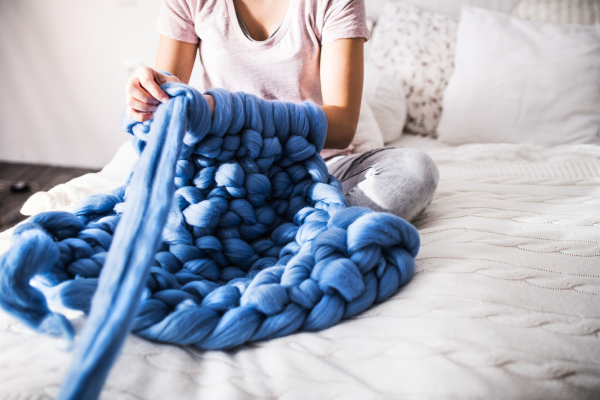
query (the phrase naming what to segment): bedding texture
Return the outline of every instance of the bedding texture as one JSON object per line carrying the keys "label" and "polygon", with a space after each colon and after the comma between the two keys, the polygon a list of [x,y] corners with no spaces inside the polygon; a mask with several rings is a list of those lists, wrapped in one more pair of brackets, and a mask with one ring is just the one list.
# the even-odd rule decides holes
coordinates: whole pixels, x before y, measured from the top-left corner
{"label": "bedding texture", "polygon": [[262,100],[254,96],[214,89],[208,91],[217,101],[213,119],[201,93],[183,84],[166,84],[161,87],[173,98],[159,107],[153,122],[140,124],[125,118],[123,124],[141,155],[129,183],[103,195],[92,195],[78,204],[72,212],[40,213],[14,229],[11,248],[0,260],[0,305],[26,324],[40,332],[72,339],[75,331],[66,316],[48,309],[47,299],[59,299],[64,307],[90,313],[80,338],[58,399],[96,399],[129,331],[154,341],[194,346],[201,349],[229,349],[247,342],[283,336],[299,330],[318,331],[359,313],[394,294],[412,275],[420,241],[416,228],[399,217],[347,205],[338,181],[330,176],[320,154],[328,126],[324,112],[312,102],[297,104]]}

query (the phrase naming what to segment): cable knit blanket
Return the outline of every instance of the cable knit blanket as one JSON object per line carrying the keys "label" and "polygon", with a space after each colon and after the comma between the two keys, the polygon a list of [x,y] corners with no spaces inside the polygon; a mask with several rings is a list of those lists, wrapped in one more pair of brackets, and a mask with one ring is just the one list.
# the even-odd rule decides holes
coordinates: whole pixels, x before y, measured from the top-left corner
{"label": "cable knit blanket", "polygon": [[58,298],[65,307],[90,313],[59,397],[63,399],[95,399],[98,395],[129,331],[154,341],[190,345],[203,349],[228,349],[249,341],[262,340],[286,335],[299,330],[322,330],[389,297],[412,276],[420,238],[415,228],[397,216],[348,206],[337,180],[329,175],[319,153],[325,140],[327,121],[322,109],[310,102],[298,104],[262,100],[252,95],[215,90],[208,91],[217,101],[213,119],[201,93],[182,84],[167,84],[162,87],[173,99],[158,108],[153,122],[139,124],[125,118],[123,127],[134,136],[134,146],[142,153],[129,183],[105,195],[92,195],[80,203],[73,212],[51,212],[38,214],[14,230],[11,248],[0,260],[0,306],[40,332],[72,339],[74,330],[67,318],[48,309],[47,298]]}
{"label": "cable knit blanket", "polygon": [[[216,399],[280,399],[284,400],[327,399],[530,399],[535,400],[598,399],[600,395],[600,275],[597,270],[600,260],[600,146],[582,145],[547,147],[529,145],[479,144],[450,147],[428,137],[404,134],[394,145],[421,149],[433,157],[440,171],[440,184],[432,204],[413,222],[419,230],[421,244],[411,282],[382,303],[325,330],[303,333],[247,344],[230,351],[199,350],[192,346],[165,345],[130,334],[102,392],[102,400]],[[62,350],[65,341],[45,335],[37,335],[0,309],[0,399],[55,399],[73,356]],[[31,197],[21,211],[27,216],[46,211],[68,210],[93,193],[107,193],[120,186],[137,157],[130,143],[125,143],[100,173],[88,174]],[[63,310],[78,332],[86,320],[80,311]],[[13,229],[0,233],[0,254],[8,250]]]}

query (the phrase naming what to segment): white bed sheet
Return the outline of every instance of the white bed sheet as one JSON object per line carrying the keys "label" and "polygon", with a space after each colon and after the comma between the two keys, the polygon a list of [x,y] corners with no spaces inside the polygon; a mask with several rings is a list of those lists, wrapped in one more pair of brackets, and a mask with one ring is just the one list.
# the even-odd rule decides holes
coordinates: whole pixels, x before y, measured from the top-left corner
{"label": "white bed sheet", "polygon": [[[578,145],[547,148],[529,145],[486,144],[449,147],[428,138],[405,135],[394,145],[420,148],[432,155],[440,170],[440,183],[432,205],[415,222],[423,239],[413,279],[389,300],[322,332],[296,334],[279,339],[247,345],[233,351],[198,351],[187,347],[153,344],[130,334],[123,353],[110,374],[102,399],[397,399],[517,399],[591,399],[600,397],[600,154],[600,146]],[[21,399],[43,399],[55,397],[71,357],[60,341],[33,333],[0,311],[0,398]],[[78,178],[47,193],[33,196],[23,209],[31,214],[51,209],[65,209],[88,194],[118,186],[135,157],[126,145],[102,172]],[[8,233],[0,235],[0,253],[8,247]],[[73,321],[80,327],[83,318],[77,316]]]}

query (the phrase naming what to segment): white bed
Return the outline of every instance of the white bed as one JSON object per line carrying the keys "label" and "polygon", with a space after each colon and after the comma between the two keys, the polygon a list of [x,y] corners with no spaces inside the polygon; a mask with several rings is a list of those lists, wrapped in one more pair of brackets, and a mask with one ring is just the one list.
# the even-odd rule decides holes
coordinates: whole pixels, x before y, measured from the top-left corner
{"label": "white bed", "polygon": [[[157,344],[130,335],[101,395],[106,400],[218,399],[599,399],[600,395],[600,145],[583,144],[546,147],[528,144],[470,144],[451,147],[429,137],[404,134],[391,145],[421,149],[433,157],[440,171],[440,182],[432,204],[414,222],[422,238],[413,278],[389,300],[322,332],[295,334],[279,339],[247,345],[231,351],[199,351],[187,347]],[[0,310],[0,399],[54,399],[69,365],[72,353],[63,350],[64,342],[36,334]],[[67,210],[92,193],[105,193],[121,185],[137,156],[127,142],[101,172],[84,176],[31,197],[21,211],[28,216],[51,210]],[[468,3],[504,11],[510,10],[517,0],[409,0],[424,8],[458,16],[460,5]],[[389,100],[371,103],[373,114],[362,125],[367,135],[363,145],[373,145],[373,125],[381,127],[380,142],[395,129],[374,121]],[[376,16],[384,0],[367,0],[368,15]],[[428,22],[452,27],[443,32],[455,32],[457,22],[445,17]],[[11,230],[0,234],[0,255],[9,249]],[[69,314],[78,330],[85,319],[78,313]],[[430,54],[442,42],[433,39],[422,54]],[[442,96],[433,89],[423,97]],[[424,68],[422,83],[432,78]],[[384,90],[391,86],[380,80]]]}
{"label": "white bed", "polygon": [[[413,279],[392,298],[358,316],[322,332],[295,334],[284,338],[244,346],[236,350],[203,352],[184,347],[154,344],[131,335],[103,390],[103,399],[311,399],[363,399],[380,398],[435,399],[525,398],[530,399],[600,398],[600,176],[600,146],[582,145],[550,147],[490,144],[451,147],[421,136],[405,135],[395,145],[423,149],[435,159],[440,171],[440,184],[432,204],[415,222],[423,239]],[[3,312],[0,316],[0,399],[47,399],[55,396],[72,355],[62,350],[64,343],[31,332]],[[29,213],[67,208],[89,194],[118,186],[136,156],[126,143],[102,172],[78,178],[45,194],[36,194],[23,209]],[[6,251],[11,231],[0,234],[0,252]],[[78,327],[83,319],[74,314]]]}

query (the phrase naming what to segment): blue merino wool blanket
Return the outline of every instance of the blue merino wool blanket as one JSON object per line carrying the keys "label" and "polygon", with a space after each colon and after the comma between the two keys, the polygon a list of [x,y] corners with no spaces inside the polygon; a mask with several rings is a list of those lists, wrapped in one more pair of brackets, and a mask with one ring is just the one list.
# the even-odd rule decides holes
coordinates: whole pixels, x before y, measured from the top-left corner
{"label": "blue merino wool blanket", "polygon": [[63,306],[89,314],[74,351],[74,358],[61,390],[59,399],[96,399],[129,331],[154,341],[194,346],[201,349],[229,349],[247,342],[284,336],[299,330],[309,331],[325,329],[389,297],[412,276],[420,239],[415,227],[397,216],[349,206],[336,179],[331,177],[319,153],[325,141],[327,122],[323,109],[308,101],[300,104],[262,100],[252,95],[215,89],[207,91],[217,101],[213,118],[202,94],[187,85],[170,83],[161,87],[172,97],[167,103],[160,105],[152,122],[140,123],[124,118],[123,124],[141,155],[128,183],[107,195],[92,195],[77,205],[73,212],[43,212],[15,228],[10,250],[0,258],[0,305],[30,327],[42,333],[73,339],[74,331],[67,318],[49,309],[47,300],[60,300]]}

